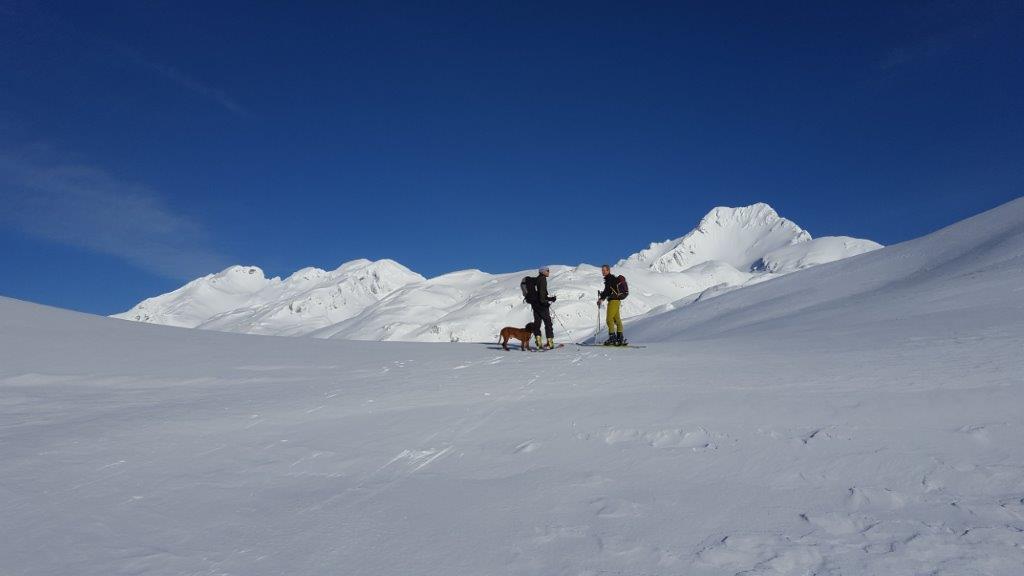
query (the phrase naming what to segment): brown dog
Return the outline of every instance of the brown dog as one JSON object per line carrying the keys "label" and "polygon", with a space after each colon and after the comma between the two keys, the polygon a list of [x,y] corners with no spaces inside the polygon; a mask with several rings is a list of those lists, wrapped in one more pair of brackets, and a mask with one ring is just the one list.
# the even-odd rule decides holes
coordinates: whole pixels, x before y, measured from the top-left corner
{"label": "brown dog", "polygon": [[509,350],[507,345],[510,339],[515,339],[521,341],[521,350],[530,350],[530,342],[533,335],[534,323],[530,322],[522,329],[514,327],[505,327],[500,331],[499,342],[505,350]]}

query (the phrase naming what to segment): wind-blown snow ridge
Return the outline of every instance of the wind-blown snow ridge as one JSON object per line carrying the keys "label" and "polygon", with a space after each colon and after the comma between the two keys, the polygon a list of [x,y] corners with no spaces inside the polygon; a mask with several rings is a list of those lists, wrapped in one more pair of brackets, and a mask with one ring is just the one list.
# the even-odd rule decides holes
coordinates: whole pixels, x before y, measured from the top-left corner
{"label": "wind-blown snow ridge", "polygon": [[778,274],[784,274],[843,259],[835,256],[839,254],[851,256],[876,250],[882,247],[879,243],[868,240],[840,236],[838,237],[824,237],[796,243],[769,252],[752,265],[752,270],[756,272],[761,271]]}
{"label": "wind-blown snow ridge", "polygon": [[[357,260],[329,273],[312,267],[298,271],[286,280],[265,279],[258,267],[234,267],[192,282],[173,292],[146,301],[115,317],[147,322],[234,332],[373,340],[430,341],[490,341],[504,325],[525,325],[532,317],[517,288],[521,278],[535,270],[492,275],[475,269],[454,272],[427,280],[394,262]],[[780,216],[767,203],[738,208],[719,207],[710,211],[691,232],[678,239],[656,244],[619,262],[631,284],[631,295],[623,306],[625,319],[680,306],[686,297],[704,298],[812,266],[860,254],[881,247],[872,241],[841,237],[812,240],[810,234]],[[593,332],[597,326],[595,294],[602,282],[598,268],[582,263],[576,266],[553,266],[549,285],[559,299],[554,308],[559,339],[577,340]]]}

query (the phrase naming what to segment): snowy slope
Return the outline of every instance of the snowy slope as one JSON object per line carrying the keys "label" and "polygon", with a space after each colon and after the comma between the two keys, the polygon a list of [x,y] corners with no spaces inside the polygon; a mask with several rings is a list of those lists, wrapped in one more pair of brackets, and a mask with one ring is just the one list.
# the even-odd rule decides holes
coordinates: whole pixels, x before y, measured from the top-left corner
{"label": "snowy slope", "polygon": [[1024,200],[921,239],[739,290],[643,321],[636,333],[667,340],[639,350],[570,347],[547,353],[504,352],[492,345],[361,342],[249,336],[116,321],[0,299],[0,574],[123,574],[354,575],[555,574],[915,576],[921,574],[1017,576],[1024,562],[1024,350]]}
{"label": "snowy slope", "polygon": [[839,236],[841,237],[824,237],[794,244],[770,251],[753,264],[752,269],[756,272],[762,271],[777,274],[786,274],[807,268],[840,260],[881,248],[881,244],[868,240]]}
{"label": "snowy slope", "polygon": [[634,323],[632,330],[634,337],[658,341],[707,337],[720,334],[787,331],[792,329],[817,330],[823,339],[841,330],[866,331],[858,326],[901,325],[895,334],[917,329],[922,337],[956,333],[965,323],[976,329],[1020,321],[1024,307],[1024,238],[1024,198],[998,208],[953,225],[928,236],[794,274]]}
{"label": "snowy slope", "polygon": [[130,310],[113,317],[158,324],[260,334],[298,335],[347,319],[396,289],[425,278],[390,260],[356,260],[344,264],[336,270],[328,271],[310,267],[297,271],[286,279],[275,278],[267,279],[260,268],[252,266],[235,266],[193,281],[170,293],[145,300]]}

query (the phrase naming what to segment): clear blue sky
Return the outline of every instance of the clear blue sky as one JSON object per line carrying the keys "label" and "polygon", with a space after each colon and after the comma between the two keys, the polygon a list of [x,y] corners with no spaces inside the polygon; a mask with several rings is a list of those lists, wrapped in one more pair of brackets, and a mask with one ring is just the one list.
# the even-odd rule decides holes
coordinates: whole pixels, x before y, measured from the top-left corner
{"label": "clear blue sky", "polygon": [[428,276],[465,268],[505,272],[550,263],[611,262],[656,241],[684,234],[713,206],[767,202],[816,236],[845,234],[893,243],[917,236],[1024,194],[1024,9],[1021,2],[607,2],[116,2],[0,1],[0,294],[97,313],[111,313],[233,263],[254,264],[277,276],[311,265],[331,269],[352,258],[392,258]]}

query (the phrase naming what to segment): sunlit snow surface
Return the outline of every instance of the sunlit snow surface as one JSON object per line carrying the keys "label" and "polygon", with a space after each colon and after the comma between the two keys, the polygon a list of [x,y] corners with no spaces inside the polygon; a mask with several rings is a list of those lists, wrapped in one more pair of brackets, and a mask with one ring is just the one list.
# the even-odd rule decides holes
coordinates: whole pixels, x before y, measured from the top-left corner
{"label": "sunlit snow surface", "polygon": [[505,352],[490,344],[386,343],[250,336],[182,329],[91,317],[0,298],[0,574],[600,575],[875,575],[1019,575],[1024,559],[1024,202],[1018,201],[928,237],[729,293],[635,323],[631,333],[649,343],[648,349],[565,348],[545,353]]}

